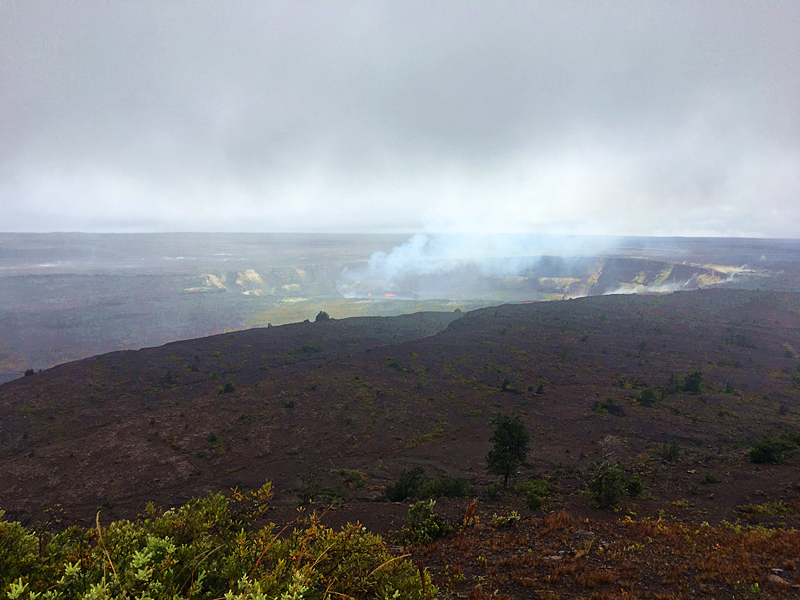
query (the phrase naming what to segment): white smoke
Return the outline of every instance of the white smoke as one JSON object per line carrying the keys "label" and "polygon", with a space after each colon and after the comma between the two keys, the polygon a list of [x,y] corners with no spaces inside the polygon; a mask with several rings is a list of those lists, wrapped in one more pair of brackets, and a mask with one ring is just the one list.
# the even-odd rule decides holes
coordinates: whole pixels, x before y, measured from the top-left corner
{"label": "white smoke", "polygon": [[636,285],[633,284],[623,285],[615,289],[604,292],[603,295],[627,295],[647,293],[654,294],[664,294],[677,292],[687,289],[689,281],[655,285],[649,286],[640,284]]}
{"label": "white smoke", "polygon": [[567,257],[594,255],[613,244],[617,238],[565,236],[545,236],[518,234],[417,234],[390,252],[374,252],[363,268],[343,270],[338,282],[339,291],[346,297],[370,296],[369,290],[376,290],[380,293],[417,294],[432,284],[440,291],[464,287],[467,282],[482,278],[507,278],[521,276],[545,255]]}

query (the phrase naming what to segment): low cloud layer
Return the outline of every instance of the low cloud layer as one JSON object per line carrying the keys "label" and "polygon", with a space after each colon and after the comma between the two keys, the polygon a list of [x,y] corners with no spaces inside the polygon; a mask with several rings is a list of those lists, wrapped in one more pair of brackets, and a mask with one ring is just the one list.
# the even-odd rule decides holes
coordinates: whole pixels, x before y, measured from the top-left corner
{"label": "low cloud layer", "polygon": [[793,2],[552,2],[531,3],[459,2],[7,3],[0,10],[0,231],[415,231],[800,237],[800,4]]}

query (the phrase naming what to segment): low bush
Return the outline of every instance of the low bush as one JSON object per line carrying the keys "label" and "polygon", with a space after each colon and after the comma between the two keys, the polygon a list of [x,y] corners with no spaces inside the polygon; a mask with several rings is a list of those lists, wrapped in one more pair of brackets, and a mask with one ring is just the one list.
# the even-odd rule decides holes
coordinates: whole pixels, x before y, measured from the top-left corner
{"label": "low bush", "polygon": [[528,479],[530,480],[515,483],[510,489],[517,494],[525,495],[534,494],[542,498],[549,496],[556,490],[556,486],[552,483],[548,481],[536,479]]}
{"label": "low bush", "polygon": [[695,370],[684,378],[682,389],[683,392],[691,394],[698,394],[701,392],[702,376],[700,372]]}
{"label": "low bush", "polygon": [[618,465],[603,461],[594,466],[586,484],[593,504],[599,508],[609,510],[616,507],[620,498],[623,494],[625,488],[624,473]]}
{"label": "low bush", "polygon": [[644,388],[641,392],[637,399],[640,405],[647,407],[653,407],[657,402],[657,398],[654,391],[650,388]]}
{"label": "low bush", "polygon": [[423,546],[455,530],[455,526],[449,523],[442,517],[434,512],[435,500],[417,502],[410,506],[406,521],[399,535],[400,541],[406,544],[419,546]]}
{"label": "low bush", "polygon": [[626,491],[628,496],[633,497],[637,497],[642,493],[643,489],[643,485],[641,481],[640,475],[637,473],[633,473],[628,479],[626,486]]}
{"label": "low bush", "polygon": [[439,592],[433,585],[424,590],[418,569],[408,561],[393,558],[383,540],[357,524],[348,524],[339,531],[323,526],[315,515],[304,518],[293,531],[276,531],[273,524],[253,531],[247,524],[262,516],[272,495],[269,483],[256,491],[234,493],[232,498],[217,494],[164,511],[149,504],[138,521],[115,521],[106,526],[87,529],[75,526],[58,533],[28,530],[17,523],[5,521],[0,510],[0,589],[7,598],[89,599],[94,598],[235,598],[245,600],[276,598],[368,597],[377,598],[431,598]]}
{"label": "low bush", "polygon": [[348,486],[354,489],[360,489],[364,487],[365,475],[362,471],[347,469],[341,468],[343,469],[334,469],[330,472],[340,475]]}
{"label": "low bush", "polygon": [[401,502],[409,498],[423,499],[440,498],[457,498],[470,496],[472,492],[472,486],[464,479],[451,477],[444,475],[434,480],[428,478],[423,467],[418,466],[409,471],[403,470],[397,482],[387,487],[385,495],[388,500],[394,502]]}
{"label": "low bush", "polygon": [[695,370],[682,378],[678,378],[672,373],[666,385],[660,388],[662,397],[676,393],[699,394],[702,390],[702,372]]}
{"label": "low bush", "polygon": [[339,505],[345,502],[344,494],[342,490],[323,486],[320,478],[314,470],[307,468],[301,478],[301,482],[300,486],[288,490],[297,497],[297,504],[301,506],[306,504],[319,503],[330,505]]}
{"label": "low bush", "polygon": [[757,464],[772,463],[778,463],[782,462],[797,450],[800,445],[800,435],[787,432],[785,432],[776,438],[770,436],[766,436],[760,441],[753,445],[749,452],[749,457],[750,461]]}
{"label": "low bush", "polygon": [[668,444],[664,444],[659,453],[662,459],[667,462],[672,462],[676,460],[680,457],[681,451],[680,447],[675,440],[671,440]]}
{"label": "low bush", "polygon": [[452,477],[444,475],[436,479],[428,482],[423,488],[421,498],[462,498],[472,495],[472,487],[465,479]]}
{"label": "low bush", "polygon": [[409,471],[404,469],[401,474],[397,482],[387,487],[385,494],[388,500],[394,502],[401,502],[409,498],[418,498],[418,495],[428,479],[425,475],[425,468],[417,466]]}
{"label": "low bush", "polygon": [[536,494],[532,492],[526,496],[526,507],[530,510],[537,510],[541,509],[542,505],[542,501],[541,497]]}
{"label": "low bush", "polygon": [[597,415],[603,415],[610,414],[616,416],[625,416],[625,412],[623,407],[615,402],[613,398],[608,398],[605,400],[598,400],[594,402],[590,410]]}
{"label": "low bush", "polygon": [[623,495],[638,496],[644,490],[639,476],[637,472],[627,478],[621,466],[606,459],[594,464],[585,483],[593,505],[604,510],[612,510],[617,507],[620,499]]}
{"label": "low bush", "polygon": [[750,515],[764,518],[776,516],[787,516],[795,512],[785,501],[776,501],[757,504],[741,505],[737,507],[737,511]]}
{"label": "low bush", "polygon": [[493,514],[493,515],[490,521],[490,525],[495,528],[512,527],[516,525],[521,519],[520,514],[513,510],[503,515]]}

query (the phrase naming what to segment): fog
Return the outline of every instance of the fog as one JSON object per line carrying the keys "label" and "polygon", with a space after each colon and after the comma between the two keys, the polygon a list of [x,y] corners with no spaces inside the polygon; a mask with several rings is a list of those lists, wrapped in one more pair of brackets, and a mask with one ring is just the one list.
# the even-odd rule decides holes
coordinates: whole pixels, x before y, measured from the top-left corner
{"label": "fog", "polygon": [[[800,4],[793,2],[573,2],[500,3],[366,2],[107,3],[92,0],[79,3],[5,2],[0,7],[0,231],[166,232],[171,231],[492,233],[800,237],[800,35]],[[400,254],[377,269],[394,270]],[[440,254],[432,242],[425,253]]]}

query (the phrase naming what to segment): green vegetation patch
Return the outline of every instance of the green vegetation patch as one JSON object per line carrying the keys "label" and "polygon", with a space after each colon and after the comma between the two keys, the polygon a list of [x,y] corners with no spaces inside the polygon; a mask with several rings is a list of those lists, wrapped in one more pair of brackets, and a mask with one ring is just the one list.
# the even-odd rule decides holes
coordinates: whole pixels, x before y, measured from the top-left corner
{"label": "green vegetation patch", "polygon": [[272,495],[270,483],[250,493],[234,490],[232,498],[216,494],[164,512],[150,503],[137,521],[119,521],[87,529],[75,525],[59,533],[43,533],[3,519],[4,512],[0,511],[0,589],[7,598],[239,598],[245,600],[261,598],[321,598],[320,589],[335,598],[434,598],[439,592],[430,582],[425,588],[416,564],[391,556],[384,541],[358,524],[348,524],[339,531],[323,526],[315,514],[305,518],[292,530],[276,531],[275,524],[251,530],[251,521],[264,515]]}
{"label": "green vegetation patch", "polygon": [[700,394],[703,374],[696,370],[688,374],[682,378],[678,378],[673,374],[671,374],[667,384],[661,388],[662,396],[664,396],[675,393],[679,393]]}
{"label": "green vegetation patch", "polygon": [[592,466],[586,479],[586,486],[593,505],[601,509],[610,510],[616,509],[622,496],[627,495],[635,498],[643,492],[643,486],[638,472],[627,477],[621,466],[608,460],[601,460]]}
{"label": "green vegetation patch", "polygon": [[792,455],[794,455],[800,446],[800,433],[790,432],[783,432],[776,439],[770,436],[766,436],[752,446],[749,452],[749,457],[750,461],[757,464],[772,463],[781,463]]}
{"label": "green vegetation patch", "polygon": [[754,516],[763,518],[775,516],[784,516],[796,513],[785,501],[776,501],[772,502],[767,502],[759,504],[738,505],[737,510],[743,513]]}
{"label": "green vegetation patch", "polygon": [[748,337],[744,334],[734,334],[730,336],[725,339],[725,343],[729,345],[751,349],[757,349],[757,347],[753,340]]}
{"label": "green vegetation patch", "polygon": [[393,502],[401,502],[409,498],[425,499],[438,498],[457,498],[469,496],[472,492],[472,487],[465,479],[450,477],[445,475],[433,480],[428,478],[423,467],[417,466],[409,471],[403,470],[398,480],[387,488],[385,492],[386,499]]}
{"label": "green vegetation patch", "polygon": [[604,400],[598,400],[594,402],[590,410],[593,413],[601,416],[610,414],[614,416],[624,416],[625,412],[623,407],[615,402],[614,398],[608,398]]}
{"label": "green vegetation patch", "polygon": [[433,441],[444,433],[445,428],[447,424],[445,423],[441,423],[432,431],[407,441],[405,445],[405,449],[411,449],[421,444]]}
{"label": "green vegetation patch", "polygon": [[319,353],[323,350],[318,346],[308,343],[301,346],[290,351],[288,354],[293,356],[296,355],[309,355]]}
{"label": "green vegetation patch", "polygon": [[412,545],[423,546],[429,544],[434,540],[444,536],[455,530],[455,526],[434,512],[435,500],[416,502],[409,509],[405,524],[402,529],[399,536],[401,542]]}
{"label": "green vegetation patch", "polygon": [[366,474],[360,471],[342,468],[338,469],[332,469],[329,471],[342,477],[346,485],[352,489],[362,489],[364,486],[366,478]]}

